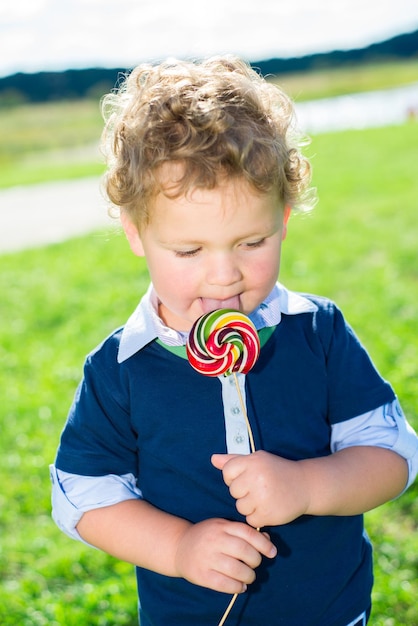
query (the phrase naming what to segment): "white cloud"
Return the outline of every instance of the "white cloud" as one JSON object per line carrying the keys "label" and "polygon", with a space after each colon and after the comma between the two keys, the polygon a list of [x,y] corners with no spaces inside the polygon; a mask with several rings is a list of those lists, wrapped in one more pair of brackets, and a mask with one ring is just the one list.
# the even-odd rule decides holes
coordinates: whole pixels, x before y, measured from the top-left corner
{"label": "white cloud", "polygon": [[399,0],[395,3],[383,3],[379,0],[293,0],[287,3],[280,0],[162,0],[0,0],[0,75],[17,71],[32,71],[97,65],[129,67],[141,61],[158,59],[167,56],[183,56],[193,57],[226,52],[235,53],[254,61],[269,56],[294,56],[333,49],[362,46],[418,27],[418,2],[414,0]]}
{"label": "white cloud", "polygon": [[4,23],[27,19],[37,14],[47,6],[49,0],[2,0],[0,7],[0,23]]}

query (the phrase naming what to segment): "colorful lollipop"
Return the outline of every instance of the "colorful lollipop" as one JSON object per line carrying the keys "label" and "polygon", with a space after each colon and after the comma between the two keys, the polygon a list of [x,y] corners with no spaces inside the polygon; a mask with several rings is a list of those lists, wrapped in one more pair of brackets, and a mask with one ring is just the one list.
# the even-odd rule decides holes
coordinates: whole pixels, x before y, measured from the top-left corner
{"label": "colorful lollipop", "polygon": [[239,311],[231,309],[219,309],[201,316],[195,323],[190,332],[186,346],[187,356],[192,367],[202,374],[209,376],[216,376],[223,374],[227,376],[237,372],[248,373],[255,363],[259,355],[260,349],[259,338],[255,327],[249,318]]}
{"label": "colorful lollipop", "polygon": [[[254,438],[237,378],[236,373],[248,373],[257,360],[260,352],[260,343],[256,328],[248,317],[239,311],[232,309],[219,309],[201,316],[194,324],[190,332],[186,345],[188,359],[193,368],[207,376],[214,377],[223,374],[227,376],[232,374],[235,379],[235,384],[241,407],[247,426],[251,451],[255,452]],[[238,596],[235,593],[217,626],[223,626]]]}

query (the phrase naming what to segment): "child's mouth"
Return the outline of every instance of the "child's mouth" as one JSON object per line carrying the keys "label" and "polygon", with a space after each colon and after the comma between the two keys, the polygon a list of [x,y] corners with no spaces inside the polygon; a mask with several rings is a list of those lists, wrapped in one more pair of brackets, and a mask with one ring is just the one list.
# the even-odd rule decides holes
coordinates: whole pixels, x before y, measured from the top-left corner
{"label": "child's mouth", "polygon": [[221,300],[210,298],[201,298],[202,308],[204,314],[211,312],[215,310],[224,308],[231,309],[240,310],[240,296],[238,295],[227,299]]}

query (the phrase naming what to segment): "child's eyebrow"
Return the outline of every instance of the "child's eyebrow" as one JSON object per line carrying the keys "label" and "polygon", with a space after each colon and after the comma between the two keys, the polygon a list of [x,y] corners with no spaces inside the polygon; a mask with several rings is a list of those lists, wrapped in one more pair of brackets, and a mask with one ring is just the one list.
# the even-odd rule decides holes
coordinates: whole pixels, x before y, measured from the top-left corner
{"label": "child's eyebrow", "polygon": [[201,245],[202,245],[206,242],[202,239],[203,240],[193,239],[171,239],[159,238],[160,243],[162,244],[180,246]]}

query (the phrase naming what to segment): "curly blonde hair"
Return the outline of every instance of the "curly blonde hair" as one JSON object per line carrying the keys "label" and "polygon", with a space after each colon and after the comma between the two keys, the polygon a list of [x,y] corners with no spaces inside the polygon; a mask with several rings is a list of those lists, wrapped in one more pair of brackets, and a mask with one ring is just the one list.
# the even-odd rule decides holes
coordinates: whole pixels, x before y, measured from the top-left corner
{"label": "curly blonde hair", "polygon": [[181,163],[183,175],[176,186],[174,197],[184,194],[194,187],[212,189],[225,177],[242,177],[258,192],[276,191],[279,202],[300,210],[309,209],[313,203],[308,187],[310,180],[310,165],[299,149],[303,144],[294,124],[294,109],[292,101],[281,89],[268,82],[237,57],[226,56],[211,58],[200,62],[168,60],[158,65],[143,64],[134,69],[124,80],[118,90],[105,96],[102,103],[102,110],[106,123],[103,135],[103,148],[108,167],[104,182],[107,195],[112,203],[122,208],[139,227],[149,220],[150,201],[158,192],[169,193],[161,187],[158,175],[161,167],[168,163]]}

